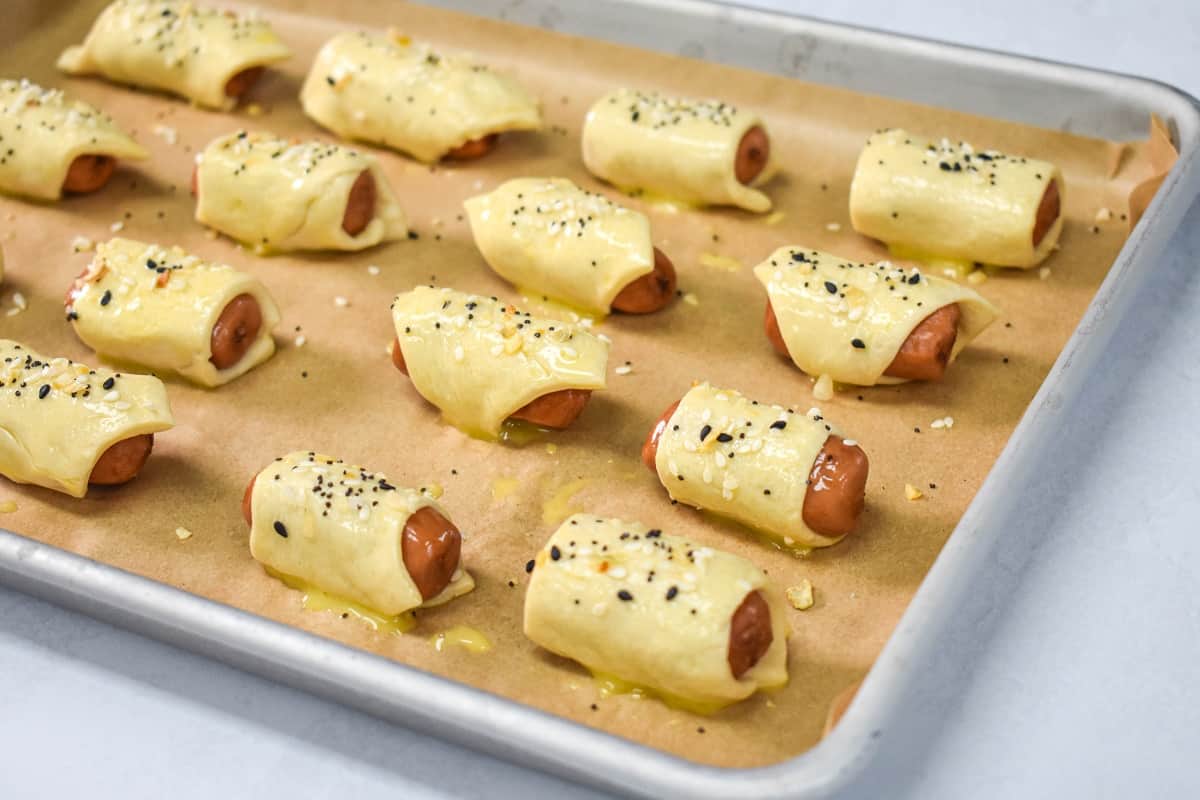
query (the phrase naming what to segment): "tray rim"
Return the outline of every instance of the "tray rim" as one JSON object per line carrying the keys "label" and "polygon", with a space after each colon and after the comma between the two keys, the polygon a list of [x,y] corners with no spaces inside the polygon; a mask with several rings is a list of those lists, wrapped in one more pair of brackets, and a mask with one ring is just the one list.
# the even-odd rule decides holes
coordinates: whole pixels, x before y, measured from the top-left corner
{"label": "tray rim", "polygon": [[807,33],[827,40],[856,40],[881,51],[902,52],[945,63],[968,63],[993,73],[1052,81],[1068,89],[1098,89],[1133,107],[1149,104],[1166,113],[1181,156],[1137,225],[971,503],[920,585],[872,667],[855,702],[832,734],[808,751],[778,764],[753,768],[725,768],[699,764],[405,665],[0,529],[0,584],[263,676],[280,681],[481,752],[613,791],[644,796],[739,797],[823,796],[851,784],[871,760],[889,723],[896,722],[899,703],[917,675],[910,665],[948,623],[948,609],[965,590],[964,581],[991,551],[1003,513],[1012,509],[999,488],[1018,479],[1023,462],[1037,457],[1057,419],[1066,413],[1138,287],[1155,267],[1153,263],[1200,189],[1200,102],[1180,89],[1158,80],[739,5],[698,0],[621,0],[654,13],[707,17],[729,14],[734,21]]}

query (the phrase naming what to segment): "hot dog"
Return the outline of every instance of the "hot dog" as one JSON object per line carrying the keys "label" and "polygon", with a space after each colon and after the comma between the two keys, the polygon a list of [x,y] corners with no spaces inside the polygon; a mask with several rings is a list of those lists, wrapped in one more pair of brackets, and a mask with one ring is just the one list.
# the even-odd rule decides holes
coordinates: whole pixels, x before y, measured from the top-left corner
{"label": "hot dog", "polygon": [[1034,248],[1038,247],[1061,213],[1061,198],[1057,181],[1051,181],[1047,186],[1038,207],[1032,237]]}
{"label": "hot dog", "polygon": [[363,170],[356,179],[350,190],[342,223],[343,230],[350,236],[356,236],[364,230],[374,217],[377,194],[377,187],[373,176],[369,170]]}
{"label": "hot dog", "polygon": [[480,158],[488,154],[495,146],[500,135],[493,133],[480,138],[471,140],[450,150],[442,157],[446,160],[455,161],[467,161]]}
{"label": "hot dog", "polygon": [[123,362],[141,364],[151,369],[170,370],[210,388],[229,382],[270,357],[275,348],[271,330],[280,320],[278,310],[269,294],[255,278],[224,265],[208,263],[177,248],[166,248],[133,240],[115,239],[97,244],[92,261],[70,286],[64,298],[68,319],[81,339],[99,352]]}
{"label": "hot dog", "polygon": [[660,249],[654,247],[654,268],[652,272],[637,279],[624,287],[612,302],[613,310],[625,313],[638,314],[652,313],[661,309],[668,305],[675,293],[677,285],[677,276],[673,264]]}
{"label": "hot dog", "polygon": [[229,78],[224,87],[224,92],[227,97],[241,99],[253,86],[259,79],[264,71],[264,66],[256,66],[240,71]]}
{"label": "hot dog", "polygon": [[238,363],[257,339],[262,323],[262,311],[256,299],[248,294],[240,294],[228,303],[214,325],[211,334],[211,355],[210,360],[217,369],[227,369]]}
{"label": "hot dog", "polygon": [[[433,507],[423,507],[411,515],[405,524],[401,545],[405,566],[421,594],[423,600],[428,600],[440,594],[450,582],[455,571],[459,566],[462,538],[458,529]],[[247,525],[252,525],[252,496],[256,478],[252,477],[244,493],[242,504],[242,512]]]}
{"label": "hot dog", "polygon": [[[909,334],[892,362],[884,372],[886,376],[910,380],[937,381],[943,377],[956,340],[961,313],[956,303],[943,307],[929,315]],[[790,354],[784,341],[772,306],[769,300],[766,306],[765,323],[766,334],[777,353],[786,358],[790,358]]]}
{"label": "hot dog", "polygon": [[733,677],[739,679],[749,670],[759,662],[769,649],[774,639],[769,606],[760,591],[749,592],[731,617],[731,624],[727,654],[727,658]]}
{"label": "hot dog", "polygon": [[68,171],[62,187],[65,192],[80,194],[97,191],[105,185],[114,173],[117,163],[115,158],[105,155],[82,155],[75,158],[68,167]]}
{"label": "hot dog", "polygon": [[534,557],[524,611],[524,632],[545,649],[580,662],[595,673],[605,674],[684,702],[698,710],[714,710],[786,681],[787,627],[779,594],[759,567],[739,556],[627,520],[577,514],[565,520]]}
{"label": "hot dog", "polygon": [[[510,418],[523,420],[539,426],[554,429],[564,429],[570,426],[582,412],[592,394],[590,390],[565,389],[549,393],[537,398],[511,414]],[[393,364],[404,374],[408,374],[407,368],[398,338],[392,343],[391,352]]]}
{"label": "hot dog", "polygon": [[34,484],[82,499],[91,486],[113,486],[134,479],[150,455],[155,434],[170,429],[174,424],[165,387],[158,377],[114,370],[41,354],[16,341],[0,338],[0,455],[0,475],[15,482]]}
{"label": "hot dog", "polygon": [[743,136],[739,143],[734,166],[736,178],[742,184],[749,185],[759,176],[768,164],[770,157],[770,141],[763,126],[759,125],[751,128]]}
{"label": "hot dog", "polygon": [[119,441],[112,445],[102,454],[93,467],[88,481],[90,485],[101,486],[109,486],[122,484],[131,480],[137,475],[151,453],[154,440],[153,434],[142,434]]}
{"label": "hot dog", "polygon": [[[191,192],[197,198],[196,219],[241,241],[266,249],[360,249],[387,239],[401,238],[406,232],[404,217],[385,178],[375,172],[374,158],[352,149],[315,140],[306,142],[285,140],[268,133],[240,131],[219,137],[208,144],[192,169]],[[341,214],[336,214],[336,195],[353,176]],[[377,218],[383,223],[368,235],[359,238]],[[258,213],[263,206],[270,206],[270,213]],[[286,197],[276,198],[275,194],[286,192]]]}
{"label": "hot dog", "polygon": [[[830,435],[826,439],[810,468],[802,509],[802,522],[814,531],[829,538],[841,538],[853,531],[865,506],[865,486],[869,471],[869,462],[865,453],[857,444],[849,444],[840,436]],[[669,407],[652,426],[642,447],[641,456],[643,463],[653,472],[657,472],[656,459],[660,440],[681,402],[677,401]]]}

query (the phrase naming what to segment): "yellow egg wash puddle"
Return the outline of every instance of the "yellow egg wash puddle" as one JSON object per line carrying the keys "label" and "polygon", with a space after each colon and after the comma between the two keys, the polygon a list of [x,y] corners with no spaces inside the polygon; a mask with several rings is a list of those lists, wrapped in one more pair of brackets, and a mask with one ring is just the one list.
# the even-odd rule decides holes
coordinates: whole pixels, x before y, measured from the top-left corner
{"label": "yellow egg wash puddle", "polygon": [[735,535],[739,534],[743,535],[748,534],[774,549],[787,554],[795,558],[805,558],[811,554],[812,548],[802,546],[793,541],[789,543],[786,538],[782,541],[775,535],[733,519],[707,510],[700,510],[700,515],[716,527],[723,528]]}
{"label": "yellow egg wash puddle", "polygon": [[593,311],[576,307],[565,301],[548,296],[538,291],[518,286],[517,290],[522,296],[523,310],[528,311],[537,315],[573,324],[580,324],[589,327],[604,320],[605,314],[597,314]]}
{"label": "yellow egg wash puddle", "polygon": [[917,262],[932,270],[936,270],[945,275],[961,280],[970,274],[975,268],[975,262],[968,259],[959,259],[941,256],[900,244],[891,244],[887,247],[892,258]]}
{"label": "yellow egg wash puddle", "polygon": [[572,506],[571,501],[572,497],[593,481],[588,478],[578,478],[563,485],[559,488],[542,504],[542,518],[544,523],[548,525],[560,523],[571,515],[583,511],[582,507]]}
{"label": "yellow egg wash puddle", "polygon": [[592,675],[598,694],[604,699],[619,695],[628,695],[635,699],[654,698],[659,700],[669,707],[705,716],[711,715],[725,707],[728,703],[712,702],[708,703],[685,699],[669,693],[658,691],[642,685],[628,681],[608,673],[593,671]]}
{"label": "yellow egg wash puddle", "polygon": [[491,493],[494,502],[501,502],[514,494],[520,486],[520,481],[513,477],[501,476],[492,480],[491,485]]}
{"label": "yellow egg wash puddle", "polygon": [[436,651],[443,652],[450,646],[458,646],[476,655],[485,653],[492,649],[492,643],[481,631],[464,625],[456,625],[444,631],[430,637],[430,642]]}
{"label": "yellow egg wash puddle", "polygon": [[364,606],[354,601],[331,594],[304,580],[264,566],[266,572],[289,587],[303,593],[302,606],[306,611],[317,612],[332,612],[344,618],[351,616],[365,623],[378,632],[386,634],[404,634],[417,625],[414,615],[410,613],[394,616],[387,616]]}
{"label": "yellow egg wash puddle", "polygon": [[728,256],[705,252],[699,256],[699,261],[703,266],[730,272],[735,272],[742,269],[742,263],[736,259]]}
{"label": "yellow egg wash puddle", "polygon": [[497,439],[502,442],[517,447],[523,447],[540,440],[550,433],[550,429],[544,428],[523,420],[508,419],[503,423],[499,436],[489,440],[493,441]]}

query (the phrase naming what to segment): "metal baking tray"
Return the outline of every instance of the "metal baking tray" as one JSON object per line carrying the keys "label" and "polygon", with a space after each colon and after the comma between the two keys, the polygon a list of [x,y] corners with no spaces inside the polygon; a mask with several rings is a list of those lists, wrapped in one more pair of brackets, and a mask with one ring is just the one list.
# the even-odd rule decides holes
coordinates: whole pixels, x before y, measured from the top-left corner
{"label": "metal baking tray", "polygon": [[1151,278],[1169,238],[1200,189],[1200,104],[1180,90],[1150,80],[698,0],[439,0],[435,5],[869,92],[1108,139],[1139,139],[1152,112],[1165,118],[1181,156],[1121,253],[967,512],[957,526],[873,667],[850,710],[831,735],[810,751],[775,766],[738,770],[701,766],[394,662],[0,530],[0,582],[55,603],[364,710],[368,713],[519,763],[618,792],[649,797],[752,798],[824,796],[851,785],[879,755],[886,763],[909,758],[933,732],[917,726],[933,725],[953,700],[944,688],[971,667],[963,655],[996,617],[1027,552],[1034,550],[1045,531],[1011,524],[1020,496],[1023,507],[1048,501],[1032,466],[1065,445],[1058,423],[1072,414],[1079,389],[1096,364],[1139,286]]}

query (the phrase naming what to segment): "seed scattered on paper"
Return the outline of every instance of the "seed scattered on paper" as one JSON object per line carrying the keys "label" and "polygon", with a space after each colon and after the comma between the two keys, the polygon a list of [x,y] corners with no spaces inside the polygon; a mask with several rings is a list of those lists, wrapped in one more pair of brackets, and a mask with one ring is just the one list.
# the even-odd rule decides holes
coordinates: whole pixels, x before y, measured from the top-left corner
{"label": "seed scattered on paper", "polygon": [[124,229],[125,225],[123,221],[117,221],[110,225],[110,231],[114,233],[118,233]]}
{"label": "seed scattered on paper", "polygon": [[295,337],[294,342],[294,346],[298,348],[303,347],[306,343],[306,336],[300,334]]}
{"label": "seed scattered on paper", "polygon": [[810,580],[806,578],[802,578],[796,586],[787,587],[785,594],[792,607],[798,610],[808,610],[813,606],[815,601],[814,594],[814,589]]}
{"label": "seed scattered on paper", "polygon": [[1100,223],[1109,221],[1112,217],[1112,211],[1106,207],[1102,207],[1097,210],[1095,217],[1095,222]]}
{"label": "seed scattered on paper", "polygon": [[189,539],[193,536],[193,532],[184,527],[176,527],[175,534],[181,542]]}
{"label": "seed scattered on paper", "polygon": [[837,232],[841,230],[841,226],[840,223],[835,222],[831,222],[826,225],[826,230],[833,232]]}
{"label": "seed scattered on paper", "polygon": [[697,297],[693,292],[687,292],[682,295],[682,301],[687,304],[693,306],[699,306],[699,301]]}
{"label": "seed scattered on paper", "polygon": [[334,299],[334,303],[336,307],[343,308],[350,306],[349,300],[343,296],[336,296]]}
{"label": "seed scattered on paper", "polygon": [[369,274],[373,276],[379,275],[381,271],[379,266],[375,265],[368,265],[366,269]]}
{"label": "seed scattered on paper", "polygon": [[84,236],[76,236],[72,241],[72,249],[75,253],[90,251],[94,248],[94,243],[92,239]]}
{"label": "seed scattered on paper", "polygon": [[905,495],[908,501],[915,501],[920,499],[924,496],[921,491],[911,484],[905,484]]}
{"label": "seed scattered on paper", "polygon": [[616,367],[613,371],[618,375],[629,375],[634,371],[631,363],[627,361],[623,364]]}
{"label": "seed scattered on paper", "polygon": [[159,124],[153,125],[152,132],[157,136],[163,138],[166,143],[173,146],[178,142],[178,135],[176,129],[170,126]]}
{"label": "seed scattered on paper", "polygon": [[1051,267],[1040,267],[1038,274],[1040,279],[1044,281],[1050,277],[1051,273]]}
{"label": "seed scattered on paper", "polygon": [[929,424],[932,429],[949,429],[953,427],[954,423],[954,418],[950,416],[936,419]]}

